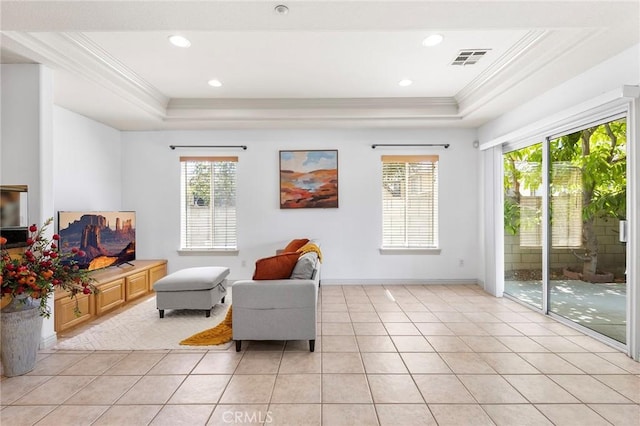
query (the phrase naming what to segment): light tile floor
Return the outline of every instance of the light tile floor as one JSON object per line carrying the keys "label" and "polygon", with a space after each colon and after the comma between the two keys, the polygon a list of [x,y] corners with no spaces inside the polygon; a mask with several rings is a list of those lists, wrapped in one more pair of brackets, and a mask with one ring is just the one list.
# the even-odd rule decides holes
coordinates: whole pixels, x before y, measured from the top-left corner
{"label": "light tile floor", "polygon": [[511,301],[491,297],[476,286],[448,286],[323,286],[320,291],[318,336],[315,353],[308,352],[308,342],[253,342],[243,345],[242,353],[213,351],[204,349],[144,352],[42,352],[35,370],[28,375],[0,380],[0,424],[5,425],[228,425],[232,424],[307,425],[592,425],[640,425],[640,364],[604,344]]}

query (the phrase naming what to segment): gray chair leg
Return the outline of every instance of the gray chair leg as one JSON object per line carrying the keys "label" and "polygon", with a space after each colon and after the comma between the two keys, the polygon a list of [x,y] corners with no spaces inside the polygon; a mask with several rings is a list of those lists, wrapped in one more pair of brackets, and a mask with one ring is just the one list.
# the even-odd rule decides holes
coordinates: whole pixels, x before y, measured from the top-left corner
{"label": "gray chair leg", "polygon": [[235,341],[236,347],[236,352],[240,352],[241,350],[241,340],[237,340]]}
{"label": "gray chair leg", "polygon": [[314,352],[315,348],[315,340],[309,340],[309,342],[310,352]]}
{"label": "gray chair leg", "polygon": [[161,309],[159,311],[159,316],[161,319],[164,318],[164,311],[165,310]]}

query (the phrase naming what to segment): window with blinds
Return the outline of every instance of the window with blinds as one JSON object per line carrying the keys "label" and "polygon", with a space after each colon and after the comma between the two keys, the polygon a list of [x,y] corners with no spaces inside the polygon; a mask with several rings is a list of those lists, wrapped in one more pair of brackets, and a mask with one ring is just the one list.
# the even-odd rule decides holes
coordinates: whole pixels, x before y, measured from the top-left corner
{"label": "window with blinds", "polygon": [[438,248],[438,164],[439,156],[382,156],[382,184],[383,248]]}
{"label": "window with blinds", "polygon": [[236,183],[237,179],[237,157],[181,157],[181,248],[187,250],[237,250]]}

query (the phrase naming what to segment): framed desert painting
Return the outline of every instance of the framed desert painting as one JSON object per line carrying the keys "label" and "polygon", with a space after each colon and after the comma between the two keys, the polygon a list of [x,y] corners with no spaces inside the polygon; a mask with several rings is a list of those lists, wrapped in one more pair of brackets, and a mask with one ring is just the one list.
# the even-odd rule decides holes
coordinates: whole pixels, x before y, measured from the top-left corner
{"label": "framed desert painting", "polygon": [[295,150],[293,151],[280,151],[280,209],[317,208],[338,208],[338,150]]}

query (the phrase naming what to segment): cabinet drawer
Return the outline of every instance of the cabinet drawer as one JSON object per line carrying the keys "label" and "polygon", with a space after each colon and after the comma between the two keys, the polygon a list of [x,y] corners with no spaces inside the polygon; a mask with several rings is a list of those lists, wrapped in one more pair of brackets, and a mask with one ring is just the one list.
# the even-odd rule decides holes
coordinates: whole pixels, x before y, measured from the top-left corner
{"label": "cabinet drawer", "polygon": [[126,300],[128,301],[134,299],[143,295],[148,292],[148,277],[147,270],[139,273],[133,274],[126,278]]}
{"label": "cabinet drawer", "polygon": [[155,282],[167,275],[167,266],[168,265],[164,264],[151,268],[149,271],[149,291],[153,291],[153,286]]}
{"label": "cabinet drawer", "polygon": [[91,296],[82,294],[77,296],[78,306],[81,312],[80,316],[76,316],[74,312],[75,306],[75,300],[65,297],[59,299],[54,302],[55,316],[55,328],[56,332],[61,332],[91,319],[94,315],[94,310],[92,304],[93,301]]}
{"label": "cabinet drawer", "polygon": [[120,279],[99,286],[99,291],[100,291],[96,297],[96,312],[98,316],[107,311],[120,306],[125,302],[125,279]]}

